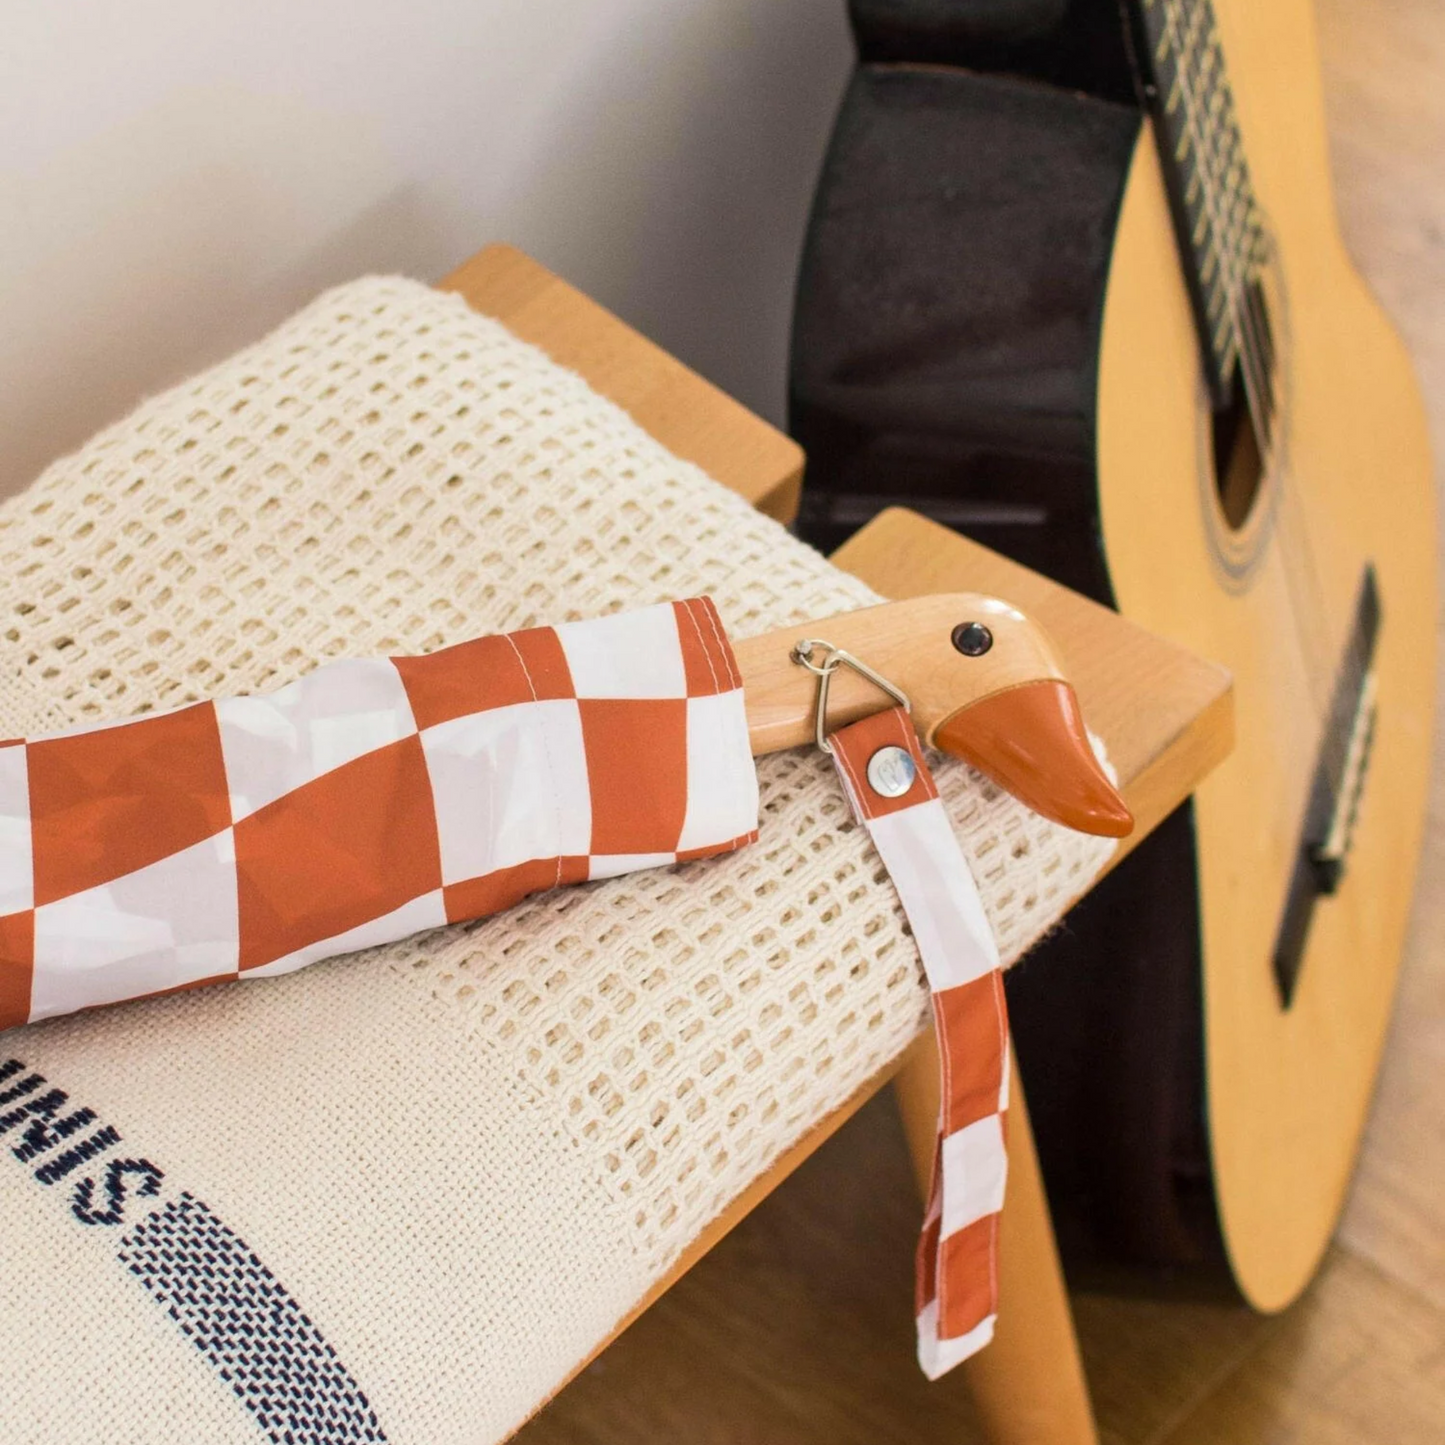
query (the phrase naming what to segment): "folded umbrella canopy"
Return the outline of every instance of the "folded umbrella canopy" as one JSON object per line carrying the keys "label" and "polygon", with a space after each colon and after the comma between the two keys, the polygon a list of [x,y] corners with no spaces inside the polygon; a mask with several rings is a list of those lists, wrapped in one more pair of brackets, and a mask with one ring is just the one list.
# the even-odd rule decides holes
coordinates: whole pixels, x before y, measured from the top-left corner
{"label": "folded umbrella canopy", "polygon": [[230,698],[0,747],[0,1027],[200,984],[289,972],[315,960],[506,909],[531,891],[732,850],[757,834],[757,789],[739,675],[712,604],[705,599],[470,641],[425,656],[336,661],[269,695]]}

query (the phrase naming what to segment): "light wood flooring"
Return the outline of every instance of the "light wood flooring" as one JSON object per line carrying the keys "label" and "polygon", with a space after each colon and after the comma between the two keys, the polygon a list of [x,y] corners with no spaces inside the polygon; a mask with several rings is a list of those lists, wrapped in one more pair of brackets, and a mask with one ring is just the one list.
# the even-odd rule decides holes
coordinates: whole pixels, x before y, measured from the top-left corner
{"label": "light wood flooring", "polygon": [[[1437,766],[1419,892],[1393,1034],[1356,1185],[1336,1244],[1317,1282],[1295,1308],[1272,1320],[1230,1308],[1080,1297],[1075,1310],[1103,1437],[1109,1445],[1435,1445],[1445,1442],[1445,766]],[[522,1432],[521,1445],[627,1445],[657,1441],[707,1445],[964,1445],[977,1438],[960,1380],[926,1385],[912,1362],[911,1259],[918,1207],[892,1100],[878,1098]],[[1445,4],[1438,0],[1318,0],[1338,195],[1346,235],[1357,261],[1406,334],[1426,393],[1438,456],[1445,456]]]}

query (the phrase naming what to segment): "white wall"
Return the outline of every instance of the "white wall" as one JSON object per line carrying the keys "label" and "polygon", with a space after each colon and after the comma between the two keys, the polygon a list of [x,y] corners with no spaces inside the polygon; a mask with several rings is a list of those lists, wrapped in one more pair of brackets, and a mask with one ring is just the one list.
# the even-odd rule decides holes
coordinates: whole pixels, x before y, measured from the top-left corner
{"label": "white wall", "polygon": [[756,409],[779,421],[792,282],[809,195],[851,56],[841,0],[66,0],[0,0],[0,493],[12,491],[136,401],[257,336],[324,286],[375,269],[434,279],[493,238],[520,244]]}

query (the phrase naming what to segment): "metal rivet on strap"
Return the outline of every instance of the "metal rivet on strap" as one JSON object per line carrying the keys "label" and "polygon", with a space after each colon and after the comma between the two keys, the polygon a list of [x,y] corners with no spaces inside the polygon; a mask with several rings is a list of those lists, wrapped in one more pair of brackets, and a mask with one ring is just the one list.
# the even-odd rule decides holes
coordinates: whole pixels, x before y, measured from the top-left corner
{"label": "metal rivet on strap", "polygon": [[912,756],[905,748],[890,744],[875,751],[868,761],[866,773],[869,784],[876,793],[885,798],[900,798],[911,789],[917,774],[916,764]]}

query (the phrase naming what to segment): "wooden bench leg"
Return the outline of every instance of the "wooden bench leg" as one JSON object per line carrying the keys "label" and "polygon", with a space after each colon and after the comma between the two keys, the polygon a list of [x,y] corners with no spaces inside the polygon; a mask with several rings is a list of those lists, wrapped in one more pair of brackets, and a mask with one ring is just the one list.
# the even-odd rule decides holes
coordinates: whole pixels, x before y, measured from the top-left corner
{"label": "wooden bench leg", "polygon": [[[999,1314],[994,1342],[959,1368],[965,1373],[990,1445],[1097,1445],[1098,1439],[1017,1066],[1012,1075],[1007,1126],[1009,1177],[999,1236]],[[939,1098],[939,1065],[936,1043],[931,1032],[914,1049],[894,1085],[920,1187],[926,1190],[935,1148]]]}

